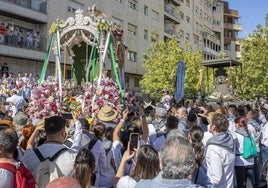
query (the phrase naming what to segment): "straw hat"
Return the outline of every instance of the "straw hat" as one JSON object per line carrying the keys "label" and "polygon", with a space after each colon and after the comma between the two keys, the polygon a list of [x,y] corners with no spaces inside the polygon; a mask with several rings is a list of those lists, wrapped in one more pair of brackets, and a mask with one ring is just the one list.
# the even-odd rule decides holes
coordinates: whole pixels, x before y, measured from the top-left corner
{"label": "straw hat", "polygon": [[106,105],[107,106],[102,107],[100,111],[98,112],[98,116],[99,120],[104,121],[111,121],[115,119],[117,117],[118,113],[117,111],[113,110],[110,106]]}

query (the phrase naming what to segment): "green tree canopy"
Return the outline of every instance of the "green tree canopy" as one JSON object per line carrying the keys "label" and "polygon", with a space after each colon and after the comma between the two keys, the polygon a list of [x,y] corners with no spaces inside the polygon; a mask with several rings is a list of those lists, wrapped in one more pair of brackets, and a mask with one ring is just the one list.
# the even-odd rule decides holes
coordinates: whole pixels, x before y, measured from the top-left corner
{"label": "green tree canopy", "polygon": [[241,94],[247,98],[251,98],[257,95],[262,96],[267,95],[268,83],[268,74],[267,70],[268,64],[268,28],[265,28],[258,24],[257,28],[249,37],[242,41],[241,50],[241,54],[242,58],[241,58],[243,65],[243,72]]}
{"label": "green tree canopy", "polygon": [[173,38],[167,41],[159,40],[151,45],[148,49],[148,52],[144,56],[143,60],[145,72],[141,81],[142,89],[144,93],[149,94],[156,99],[160,99],[162,95],[162,90],[165,89],[169,90],[172,94],[174,92],[174,88],[177,68],[179,61],[183,61],[186,63],[185,82],[185,95],[190,96],[197,93],[197,89],[196,86],[198,82],[199,76],[199,63],[203,60],[203,56],[201,52],[194,52],[193,49],[187,46],[187,50],[180,49],[178,42]]}

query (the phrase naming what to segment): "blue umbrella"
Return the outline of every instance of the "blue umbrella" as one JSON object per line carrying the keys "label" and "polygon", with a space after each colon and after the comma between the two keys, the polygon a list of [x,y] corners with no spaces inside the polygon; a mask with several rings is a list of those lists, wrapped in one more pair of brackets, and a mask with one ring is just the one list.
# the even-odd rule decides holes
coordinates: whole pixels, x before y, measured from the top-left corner
{"label": "blue umbrella", "polygon": [[178,65],[176,76],[175,93],[175,97],[176,101],[181,101],[179,100],[183,99],[184,95],[184,88],[185,72],[185,63],[181,61],[180,61]]}

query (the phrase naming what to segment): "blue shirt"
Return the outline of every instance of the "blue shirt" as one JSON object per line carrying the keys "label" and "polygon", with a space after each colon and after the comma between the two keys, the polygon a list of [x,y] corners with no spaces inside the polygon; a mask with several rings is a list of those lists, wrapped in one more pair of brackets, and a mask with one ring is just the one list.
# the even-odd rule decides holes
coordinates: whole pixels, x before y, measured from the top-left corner
{"label": "blue shirt", "polygon": [[135,187],[136,188],[172,188],[200,188],[203,186],[199,186],[191,183],[193,182],[189,179],[163,179],[162,176],[162,172],[160,172],[154,179],[150,180],[145,180],[143,179],[138,182]]}

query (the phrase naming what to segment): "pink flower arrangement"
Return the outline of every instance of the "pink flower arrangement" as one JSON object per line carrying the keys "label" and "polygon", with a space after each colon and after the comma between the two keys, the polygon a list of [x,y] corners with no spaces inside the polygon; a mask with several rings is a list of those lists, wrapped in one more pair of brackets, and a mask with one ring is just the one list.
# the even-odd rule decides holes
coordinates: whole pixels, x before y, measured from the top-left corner
{"label": "pink flower arrangement", "polygon": [[42,119],[43,117],[47,117],[60,114],[59,108],[60,104],[59,87],[59,83],[48,81],[50,82],[46,82],[40,86],[37,87],[32,90],[32,94],[28,107],[28,114],[32,120],[35,119]]}
{"label": "pink flower arrangement", "polygon": [[29,110],[28,112],[32,120],[34,118],[40,119],[54,115],[59,115],[63,112],[71,112],[81,110],[82,112],[82,116],[87,118],[92,117],[96,123],[98,122],[97,115],[99,111],[103,106],[108,105],[113,109],[119,113],[115,121],[117,122],[121,119],[122,115],[123,108],[134,101],[134,96],[128,93],[123,92],[124,97],[123,95],[121,99],[119,88],[116,83],[111,79],[107,77],[102,77],[99,87],[96,79],[93,84],[89,83],[85,83],[80,86],[63,87],[62,103],[60,103],[59,84],[52,80],[51,80],[32,90],[32,97],[29,104]]}

